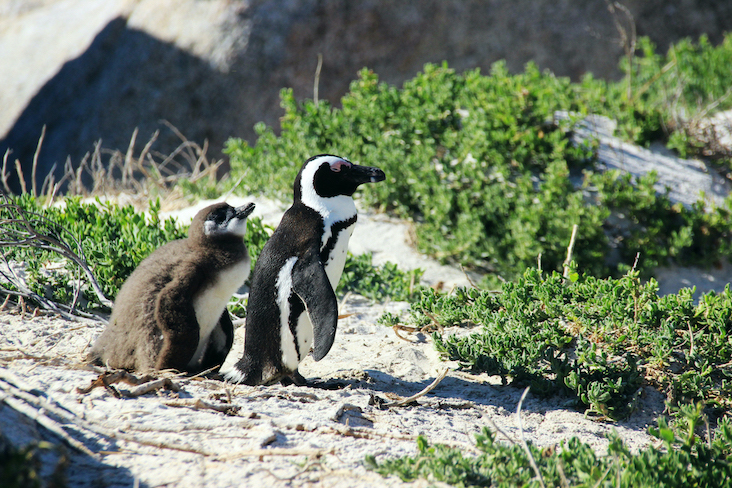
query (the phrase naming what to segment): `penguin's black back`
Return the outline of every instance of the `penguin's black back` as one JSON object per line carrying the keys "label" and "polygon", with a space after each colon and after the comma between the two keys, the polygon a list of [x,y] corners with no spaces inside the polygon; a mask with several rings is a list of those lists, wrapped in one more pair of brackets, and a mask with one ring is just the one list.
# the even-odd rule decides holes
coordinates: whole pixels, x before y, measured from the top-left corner
{"label": "penguin's black back", "polygon": [[[318,253],[324,230],[322,217],[314,210],[296,201],[285,213],[279,225],[264,247],[256,263],[252,274],[246,321],[246,338],[248,351],[257,351],[256,358],[246,352],[237,365],[238,369],[246,373],[244,383],[249,384],[261,384],[263,372],[267,376],[267,371],[283,371],[280,346],[280,310],[275,298],[278,292],[276,285],[279,271],[291,257],[303,258],[310,253]],[[299,316],[304,310],[304,304],[294,295],[290,302],[290,316]],[[269,382],[275,382],[280,378],[271,378]]]}

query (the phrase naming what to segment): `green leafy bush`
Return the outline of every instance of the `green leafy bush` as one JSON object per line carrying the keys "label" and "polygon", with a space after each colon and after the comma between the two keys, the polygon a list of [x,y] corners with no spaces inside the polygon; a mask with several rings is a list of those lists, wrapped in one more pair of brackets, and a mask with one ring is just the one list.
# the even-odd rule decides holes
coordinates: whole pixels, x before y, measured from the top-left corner
{"label": "green leafy bush", "polygon": [[[588,487],[667,487],[714,486],[722,488],[732,486],[732,426],[728,420],[721,421],[713,438],[705,442],[694,433],[702,421],[699,408],[692,406],[684,408],[682,416],[686,422],[686,429],[670,427],[662,416],[656,426],[648,430],[664,446],[660,448],[652,446],[633,454],[616,433],[611,434],[607,456],[598,456],[591,446],[574,437],[558,446],[540,450],[529,443],[529,448],[545,486]],[[458,487],[537,487],[542,486],[532,469],[528,455],[521,445],[500,443],[489,429],[485,428],[475,436],[478,455],[469,457],[462,450],[441,445],[430,446],[427,440],[420,436],[417,441],[418,453],[414,456],[379,461],[372,455],[366,457],[365,463],[367,467],[385,476],[396,475],[404,481],[412,481],[419,478],[446,483]]]}
{"label": "green leafy bush", "polygon": [[420,270],[404,271],[398,268],[396,264],[388,262],[380,266],[373,266],[371,254],[353,255],[349,252],[344,269],[336,291],[340,295],[350,292],[358,294],[375,301],[382,302],[388,299],[392,300],[405,301],[415,298],[423,287],[420,283],[423,272]]}
{"label": "green leafy bush", "polygon": [[495,65],[490,76],[481,76],[477,70],[461,76],[444,66],[429,66],[400,90],[379,82],[375,74],[364,70],[342,101],[342,109],[334,109],[325,102],[297,104],[290,90],[282,91],[282,104],[286,111],[279,138],[270,128],[258,126],[259,139],[253,147],[240,140],[230,140],[227,146],[232,166],[230,182],[246,173],[238,188],[246,192],[287,193],[302,161],[317,152],[332,152],[383,168],[387,175],[387,183],[366,186],[360,191],[367,203],[419,221],[417,232],[419,248],[441,258],[484,267],[509,275],[516,266],[527,267],[540,252],[549,267],[562,262],[560,244],[568,241],[573,223],[581,223],[581,262],[599,272],[604,271],[602,256],[606,241],[601,228],[604,211],[584,204],[582,194],[569,183],[569,167],[584,168],[593,154],[570,144],[564,131],[548,122],[558,108],[582,111],[576,88],[567,80],[542,73],[530,64],[523,75],[510,75],[501,63]]}
{"label": "green leafy bush", "polygon": [[[119,206],[109,203],[86,204],[75,198],[66,199],[64,206],[45,208],[27,194],[11,199],[27,212],[41,217],[39,230],[69,242],[77,243],[106,296],[113,299],[126,279],[140,262],[156,249],[171,240],[187,236],[187,226],[180,226],[173,218],[162,221],[159,216],[159,204],[153,201],[147,214],[138,212],[131,206]],[[417,270],[408,272],[400,270],[392,262],[378,267],[373,266],[370,255],[353,256],[349,254],[337,293],[354,292],[375,300],[393,299],[405,300],[415,295],[420,286],[421,271]],[[36,292],[59,303],[70,303],[73,297],[69,280],[80,278],[74,264],[66,261],[51,251],[16,246],[3,249],[6,259],[25,262],[30,287]],[[263,247],[273,232],[273,228],[262,223],[260,217],[247,220],[246,244],[252,260],[252,269]],[[244,304],[232,307],[233,312],[242,316],[245,312]],[[95,297],[89,293],[90,307],[96,306]],[[4,209],[0,209],[0,221],[11,216],[3,214]],[[57,272],[43,272],[53,267],[55,262]]]}
{"label": "green leafy bush", "polygon": [[[138,212],[131,206],[119,206],[110,202],[83,203],[77,198],[67,198],[63,207],[45,207],[26,194],[13,198],[13,202],[18,204],[28,213],[41,217],[39,231],[56,236],[65,241],[78,243],[83,255],[107,297],[113,299],[126,279],[140,262],[157,248],[172,240],[187,237],[187,226],[180,226],[172,217],[161,221],[159,202],[152,202],[147,213]],[[79,278],[74,264],[62,259],[58,254],[33,247],[16,247],[3,248],[6,259],[25,262],[30,286],[34,291],[59,303],[68,303],[70,299],[70,279]],[[247,234],[245,240],[252,255],[257,256],[271,233],[257,218],[248,220]],[[93,295],[89,293],[90,307],[98,306]],[[43,272],[51,268],[61,269],[61,272]],[[0,214],[0,219],[7,219],[7,215]],[[53,262],[60,266],[52,266]]]}
{"label": "green leafy bush", "polygon": [[614,223],[606,222],[605,227],[616,239],[616,248],[621,260],[620,269],[627,270],[638,252],[644,275],[649,275],[648,270],[673,263],[679,265],[716,265],[732,256],[732,200],[728,200],[723,206],[713,206],[707,209],[704,201],[700,200],[690,207],[686,207],[679,203],[673,204],[666,194],[657,194],[653,186],[657,178],[654,173],[634,180],[630,174],[615,171],[610,171],[603,174],[593,174],[590,179],[597,190],[598,203],[624,219],[616,219]]}
{"label": "green leafy bush", "polygon": [[534,393],[550,395],[563,390],[592,412],[614,419],[627,417],[633,411],[639,389],[644,381],[666,390],[673,402],[706,401],[720,412],[731,412],[732,340],[732,292],[708,293],[695,306],[692,289],[681,290],[678,294],[658,297],[656,281],[641,282],[637,270],[617,279],[599,279],[588,276],[567,282],[557,273],[545,275],[535,269],[528,269],[520,280],[504,284],[500,293],[462,288],[449,295],[440,295],[429,289],[422,290],[420,299],[411,304],[409,321],[420,327],[436,322],[441,326],[481,326],[480,331],[465,337],[434,333],[435,346],[446,358],[459,361],[462,366],[472,371],[498,375],[519,385],[531,384]]}
{"label": "green leafy bush", "polygon": [[[575,258],[581,269],[598,276],[616,272],[607,235],[616,240],[625,230],[615,228],[610,219],[612,209],[630,216],[632,238],[621,241],[621,272],[633,263],[637,251],[644,252],[637,268],[646,275],[655,266],[673,263],[706,264],[711,260],[731,257],[729,206],[708,211],[700,204],[683,210],[653,192],[646,179],[635,181],[615,175],[585,175],[585,186],[598,188],[597,201],[590,203],[580,187],[583,171],[595,169],[592,145],[579,147],[570,143],[571,122],[553,122],[554,113],[560,109],[580,116],[595,112],[619,120],[619,134],[640,144],[667,139],[677,114],[671,108],[669,86],[683,82],[683,100],[719,100],[732,80],[726,60],[731,57],[732,36],[716,49],[702,39],[698,46],[684,40],[665,57],[657,55],[647,40],[641,41],[642,52],[633,58],[631,99],[627,95],[627,81],[607,82],[587,76],[577,84],[541,71],[529,63],[523,73],[509,74],[503,62],[495,63],[487,76],[476,70],[458,74],[446,66],[426,65],[424,71],[398,88],[379,82],[376,74],[364,69],[336,109],[326,102],[295,101],[292,90],[282,90],[283,116],[280,135],[262,124],[257,126],[258,139],[253,146],[240,139],[228,140],[226,151],[232,159],[228,185],[236,183],[242,192],[280,197],[291,194],[291,183],[302,162],[314,153],[331,152],[382,168],[388,176],[384,183],[365,186],[360,192],[365,203],[415,221],[418,248],[441,259],[483,269],[513,279],[540,257],[545,269],[560,269],[573,224],[579,224]],[[673,56],[675,71],[665,67]]]}
{"label": "green leafy bush", "polygon": [[[80,249],[106,296],[113,299],[126,278],[143,258],[168,241],[186,236],[185,230],[178,227],[172,218],[162,222],[159,217],[159,204],[152,201],[148,215],[136,212],[132,206],[119,206],[98,201],[94,204],[85,204],[78,198],[66,198],[64,206],[47,208],[27,194],[12,198],[12,202],[19,205],[28,216],[36,219],[36,227],[39,232],[56,237],[61,241],[68,243],[72,249]],[[30,287],[37,293],[60,303],[68,303],[70,291],[69,280],[81,278],[74,263],[65,260],[53,252],[33,247],[5,247],[3,251],[8,260],[23,261],[26,265]],[[97,305],[94,294],[89,294],[90,308]],[[53,267],[64,269],[64,272],[43,272]],[[0,214],[0,219],[9,219],[11,215]]]}
{"label": "green leafy bush", "polygon": [[[69,461],[64,449],[46,441],[34,442],[19,448],[12,445],[0,433],[0,479],[4,488],[43,488],[48,487],[63,488],[67,486],[66,477],[66,471]],[[59,455],[58,459],[51,475],[45,479],[41,476],[42,464],[39,454],[42,450],[51,451],[56,451]]]}
{"label": "green leafy bush", "polygon": [[[683,156],[698,154],[715,155],[699,137],[698,124],[700,118],[712,112],[732,108],[731,90],[732,74],[728,68],[732,62],[732,35],[728,34],[719,46],[712,46],[704,34],[695,42],[685,38],[671,46],[666,55],[658,54],[655,46],[646,36],[639,39],[638,52],[630,64],[626,58],[621,61],[621,67],[628,76],[619,83],[627,90],[628,79],[632,80],[630,89],[632,106],[640,113],[654,114],[657,121],[654,137],[635,137],[640,142],[646,142],[661,135],[668,137],[669,147],[677,150]],[[727,156],[723,162],[728,168],[730,162]]]}

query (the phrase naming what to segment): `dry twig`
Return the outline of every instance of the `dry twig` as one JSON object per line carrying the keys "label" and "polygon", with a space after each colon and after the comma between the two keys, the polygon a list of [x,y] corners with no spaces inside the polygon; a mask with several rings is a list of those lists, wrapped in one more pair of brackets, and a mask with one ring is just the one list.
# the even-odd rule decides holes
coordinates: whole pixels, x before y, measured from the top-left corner
{"label": "dry twig", "polygon": [[444,379],[448,372],[450,368],[444,368],[442,372],[435,379],[431,384],[418,393],[409,397],[396,402],[391,403],[386,405],[388,407],[394,407],[403,406],[409,404],[419,398],[425,395],[431,391]]}
{"label": "dry twig", "polygon": [[196,398],[197,399],[188,399],[172,400],[164,403],[166,406],[182,408],[191,408],[195,410],[212,410],[229,415],[235,415],[240,410],[240,406],[229,404],[216,404],[204,401],[204,400]]}
{"label": "dry twig", "polygon": [[323,59],[322,53],[318,53],[318,61],[315,73],[314,82],[313,92],[314,94],[313,99],[315,107],[318,108],[319,104],[319,83],[321,71],[322,67]]}
{"label": "dry twig", "polygon": [[[169,378],[162,378],[156,379],[149,375],[146,375],[140,378],[124,370],[101,373],[88,387],[78,387],[77,392],[81,394],[86,394],[96,387],[103,387],[109,391],[117,398],[122,397],[135,398],[155,390],[163,388],[171,390],[175,392],[179,391],[180,387]],[[137,387],[127,391],[121,391],[111,386],[120,382],[132,385]]]}
{"label": "dry twig", "polygon": [[302,455],[307,456],[313,456],[318,457],[327,454],[332,454],[334,450],[314,449],[284,448],[274,448],[266,449],[254,449],[234,452],[218,456],[214,459],[221,461],[233,460],[242,457],[253,457],[276,456],[298,456]]}
{"label": "dry twig", "polygon": [[[53,400],[38,393],[34,390],[25,390],[0,376],[0,387],[13,397],[21,400],[31,407],[34,418],[38,415],[45,415],[49,420],[50,426],[55,424],[55,428],[60,429],[67,424],[71,424],[81,431],[85,430],[108,439],[118,439],[124,441],[152,447],[192,453],[209,456],[213,453],[172,442],[158,441],[152,441],[114,430],[95,424],[77,416],[63,407],[56,404]],[[83,446],[85,453],[97,459],[98,454],[93,453]]]}

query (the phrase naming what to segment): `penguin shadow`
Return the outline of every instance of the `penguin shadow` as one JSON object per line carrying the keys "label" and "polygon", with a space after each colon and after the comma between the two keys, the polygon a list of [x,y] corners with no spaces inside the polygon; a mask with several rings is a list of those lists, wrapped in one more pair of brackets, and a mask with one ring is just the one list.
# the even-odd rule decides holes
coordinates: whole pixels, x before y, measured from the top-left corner
{"label": "penguin shadow", "polygon": [[[445,407],[452,405],[461,405],[467,402],[483,405],[495,405],[498,397],[502,397],[506,393],[503,388],[488,384],[483,384],[454,376],[450,376],[449,371],[447,376],[437,385],[423,397],[417,399],[412,403],[416,404],[427,399],[436,400]],[[365,371],[371,379],[369,383],[362,386],[373,391],[373,396],[371,404],[381,407],[390,403],[395,395],[402,398],[408,398],[419,393],[429,386],[436,378],[429,377],[419,381],[411,381],[377,370],[366,369]]]}
{"label": "penguin shadow", "polygon": [[[308,388],[324,390],[336,390],[349,389],[370,390],[372,397],[370,404],[382,408],[396,401],[416,395],[430,385],[436,378],[430,377],[417,381],[411,381],[376,369],[365,369],[359,374],[352,371],[346,372],[336,377],[325,378],[315,377],[307,378],[305,383],[297,385],[291,381],[283,381],[281,384],[295,388]],[[467,402],[483,405],[495,405],[515,395],[517,389],[509,385],[499,386],[453,376],[449,374],[433,389],[424,396],[415,400],[414,405],[426,399],[437,400],[443,408],[450,408],[451,405],[458,409]]]}

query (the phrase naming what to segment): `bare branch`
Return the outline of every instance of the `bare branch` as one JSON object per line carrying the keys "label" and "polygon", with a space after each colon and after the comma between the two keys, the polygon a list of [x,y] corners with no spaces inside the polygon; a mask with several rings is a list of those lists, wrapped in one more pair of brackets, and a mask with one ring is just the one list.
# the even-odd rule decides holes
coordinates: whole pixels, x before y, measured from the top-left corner
{"label": "bare branch", "polygon": [[563,273],[563,278],[568,278],[570,271],[570,267],[572,260],[578,226],[577,224],[574,224],[572,230],[570,241],[569,245],[568,245],[566,258],[563,265],[564,268]]}
{"label": "bare branch", "polygon": [[314,92],[313,100],[316,108],[320,107],[319,106],[319,83],[322,66],[323,58],[322,53],[318,53],[318,61],[315,73],[314,81],[313,94]]}
{"label": "bare branch", "polygon": [[[88,265],[82,248],[77,239],[59,225],[40,215],[27,211],[20,206],[11,202],[4,193],[0,193],[0,208],[9,218],[0,219],[0,227],[3,231],[0,243],[0,250],[4,247],[19,247],[34,248],[52,252],[71,261],[82,270],[101,304],[111,309],[112,302],[106,297]],[[11,282],[22,291],[22,296],[28,296],[38,300],[40,297],[24,287],[22,280],[11,280]],[[46,298],[37,301],[45,307],[58,312],[58,306],[52,308]],[[81,283],[79,281],[75,296],[80,292]],[[75,304],[72,304],[71,311],[75,311]],[[3,260],[7,263],[4,252]]]}
{"label": "bare branch", "polygon": [[20,161],[16,159],[15,161],[15,165],[17,174],[18,175],[22,193],[27,193],[27,190],[25,180]]}

